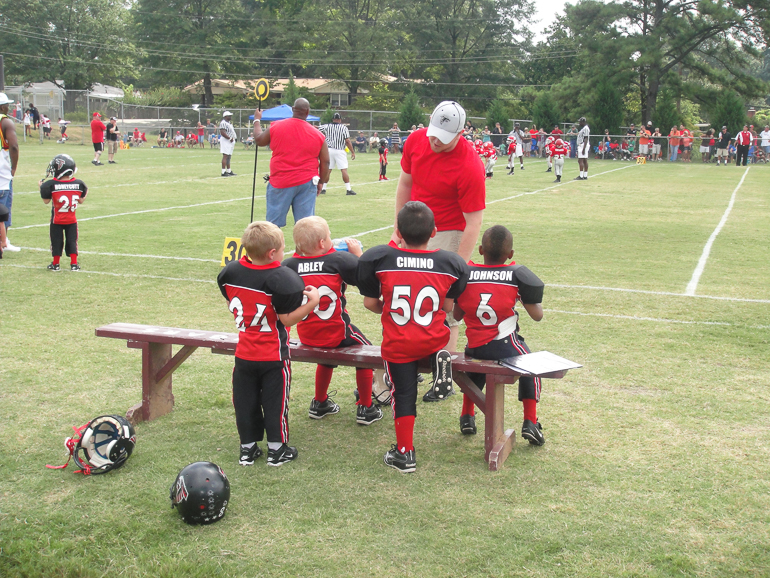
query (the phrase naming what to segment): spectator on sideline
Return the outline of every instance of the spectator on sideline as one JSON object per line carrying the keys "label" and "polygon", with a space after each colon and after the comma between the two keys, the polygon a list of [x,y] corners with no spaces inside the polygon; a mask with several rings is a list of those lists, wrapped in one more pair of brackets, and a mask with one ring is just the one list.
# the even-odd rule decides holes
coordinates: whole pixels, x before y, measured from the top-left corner
{"label": "spectator on sideline", "polygon": [[652,144],[652,161],[662,162],[662,144],[663,136],[660,131],[659,127],[656,127],[653,132],[650,141]]}
{"label": "spectator on sideline", "polygon": [[31,132],[32,118],[31,114],[29,110],[24,112],[23,124],[24,122],[25,135],[31,137]]}
{"label": "spectator on sideline", "polygon": [[726,166],[729,162],[729,147],[732,140],[731,134],[727,131],[727,127],[723,125],[717,146],[717,164],[719,167],[721,159],[724,159],[724,163]]}
{"label": "spectator on sideline", "polygon": [[17,247],[12,245],[7,237],[7,230],[11,225],[13,192],[12,183],[18,164],[19,156],[19,149],[14,122],[8,117],[9,105],[14,103],[4,93],[0,92],[0,142],[2,146],[0,150],[0,203],[9,211],[5,222],[0,221],[0,258],[4,251],[17,252],[21,250]]}
{"label": "spectator on sideline", "polygon": [[530,139],[530,155],[537,157],[537,151],[539,144],[538,137],[539,131],[534,123],[529,131]]}
{"label": "spectator on sideline", "polygon": [[669,136],[669,161],[676,162],[679,149],[680,141],[678,128],[675,126],[673,126],[670,131]]}
{"label": "spectator on sideline", "polygon": [[770,125],[765,125],[764,130],[758,135],[761,140],[761,145],[762,149],[766,155],[770,155]]}
{"label": "spectator on sideline", "polygon": [[[351,186],[348,171],[348,163],[346,149],[351,151],[351,158],[355,161],[355,151],[351,143],[348,129],[346,125],[342,124],[340,113],[334,113],[332,123],[318,126],[318,129],[324,134],[329,153],[330,164],[329,165],[330,171],[339,168],[346,187],[346,195],[356,195]],[[326,183],[324,183],[320,194],[326,194]]]}
{"label": "spectator on sideline", "polygon": [[681,139],[680,140],[680,151],[682,154],[682,162],[691,162],[691,158],[692,144],[693,140],[691,131],[685,127],[685,125],[681,124],[679,130]]}
{"label": "spectator on sideline", "polygon": [[366,140],[363,133],[360,130],[355,142],[356,147],[359,153],[366,153]]}
{"label": "spectator on sideline", "polygon": [[742,166],[747,166],[748,154],[749,149],[754,141],[753,135],[751,133],[748,125],[744,125],[743,130],[737,134],[735,139],[736,151],[736,166],[741,166],[741,159],[742,161]]}
{"label": "spectator on sideline", "polygon": [[231,158],[233,153],[236,140],[236,134],[233,126],[230,121],[232,117],[232,113],[226,110],[223,114],[223,118],[219,126],[219,130],[220,136],[219,141],[220,151],[222,154],[222,160],[221,164],[222,170],[221,177],[237,176],[232,171],[230,166]]}
{"label": "spectator on sideline", "polygon": [[[465,110],[456,102],[444,101],[434,109],[428,128],[416,131],[408,140],[401,162],[402,171],[399,180],[396,194],[395,217],[408,201],[423,201],[433,212],[438,233],[429,241],[428,250],[441,248],[457,253],[467,262],[475,249],[485,207],[485,170],[472,144],[462,137],[466,116]],[[447,345],[448,351],[456,351],[460,323],[452,320],[450,324],[450,339]],[[395,231],[390,240],[399,245],[400,240]]]}
{"label": "spectator on sideline", "polygon": [[651,134],[644,126],[640,128],[639,137],[639,156],[643,156],[645,159],[649,160],[649,146]]}
{"label": "spectator on sideline", "polygon": [[198,120],[197,127],[197,140],[200,148],[205,148],[205,128],[203,124]]}
{"label": "spectator on sideline", "polygon": [[314,215],[316,199],[330,175],[328,146],[323,134],[306,120],[310,110],[310,103],[305,98],[297,98],[292,108],[293,117],[273,124],[263,132],[260,121],[263,110],[256,110],[254,114],[254,138],[257,146],[270,146],[272,151],[270,163],[270,177],[267,185],[266,204],[266,220],[280,227],[285,226],[289,208],[291,207],[295,223],[305,217]]}
{"label": "spectator on sideline", "polygon": [[43,114],[41,119],[42,125],[44,136],[44,138],[51,138],[51,125],[50,118]]}
{"label": "spectator on sideline", "polygon": [[503,142],[503,133],[501,125],[498,121],[492,130],[492,134],[491,139],[495,147],[499,148]]}
{"label": "spectator on sideline", "polygon": [[702,163],[707,163],[710,161],[711,143],[713,133],[713,129],[709,129],[709,130],[701,134],[701,142],[699,150],[701,154],[702,159]]}
{"label": "spectator on sideline", "polygon": [[114,160],[114,156],[118,148],[118,141],[120,133],[118,129],[116,117],[111,117],[109,122],[106,126],[106,136],[108,152],[108,164],[117,164]]}
{"label": "spectator on sideline", "polygon": [[17,120],[21,122],[23,117],[22,110],[22,106],[21,102],[17,102],[15,106],[15,115]]}
{"label": "spectator on sideline", "polygon": [[216,127],[212,122],[211,119],[207,118],[206,121],[206,128],[208,132],[208,140],[211,141],[211,136],[217,134]]}
{"label": "spectator on sideline", "polygon": [[380,145],[378,133],[374,132],[372,136],[369,139],[369,153],[373,150],[379,149]]}
{"label": "spectator on sideline", "polygon": [[157,142],[157,146],[160,147],[166,147],[168,143],[168,130],[164,127],[160,129],[159,136]]}
{"label": "spectator on sideline", "polygon": [[576,158],[577,140],[578,130],[575,124],[570,129],[566,136],[569,137],[570,151],[570,158]]}
{"label": "spectator on sideline", "polygon": [[32,125],[35,129],[39,129],[40,115],[38,110],[34,104],[30,104],[29,110],[30,110],[32,121]]}
{"label": "spectator on sideline", "polygon": [[92,141],[95,153],[95,157],[92,163],[97,166],[101,166],[104,164],[100,162],[100,157],[104,149],[104,142],[106,126],[101,120],[101,116],[99,112],[94,112],[91,124]]}
{"label": "spectator on sideline", "polygon": [[390,146],[392,153],[395,148],[395,152],[401,152],[401,141],[400,130],[395,122],[389,132],[390,136]]}

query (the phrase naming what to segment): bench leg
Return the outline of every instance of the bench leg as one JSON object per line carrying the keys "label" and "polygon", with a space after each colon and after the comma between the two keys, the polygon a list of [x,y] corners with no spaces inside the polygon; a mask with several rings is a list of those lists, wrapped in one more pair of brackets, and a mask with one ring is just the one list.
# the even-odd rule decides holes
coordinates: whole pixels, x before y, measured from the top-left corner
{"label": "bench leg", "polygon": [[504,414],[504,404],[505,384],[496,383],[493,376],[487,375],[486,388],[485,437],[485,457],[491,471],[496,471],[501,468],[512,449],[512,445],[515,439],[515,432],[512,428],[503,432]]}
{"label": "bench leg", "polygon": [[156,376],[172,358],[172,345],[168,344],[140,342],[129,345],[142,350],[142,402],[129,409],[126,415],[127,419],[133,424],[143,421],[150,421],[168,413],[174,408],[174,397],[172,391],[172,372],[168,371],[162,379],[157,380]]}

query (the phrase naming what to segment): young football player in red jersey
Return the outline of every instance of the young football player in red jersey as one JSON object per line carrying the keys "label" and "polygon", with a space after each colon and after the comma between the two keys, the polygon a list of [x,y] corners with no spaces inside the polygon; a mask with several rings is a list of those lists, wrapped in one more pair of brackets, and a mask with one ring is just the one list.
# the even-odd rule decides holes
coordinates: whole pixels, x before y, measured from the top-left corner
{"label": "young football player in red jersey", "polygon": [[493,176],[493,172],[497,157],[497,152],[492,142],[488,141],[482,145],[480,153],[484,160],[485,166],[485,171],[486,179],[491,179]]}
{"label": "young football player in red jersey", "polygon": [[[327,222],[322,217],[313,216],[300,219],[294,226],[293,235],[296,248],[295,255],[283,261],[283,265],[297,272],[305,285],[318,287],[320,302],[312,312],[296,326],[301,343],[314,347],[338,348],[361,344],[371,345],[370,341],[352,324],[346,308],[345,292],[348,285],[355,285],[358,260],[362,253],[360,243],[354,238],[345,239],[349,252],[334,250]],[[338,413],[340,407],[327,395],[335,365],[317,365],[315,382],[315,395],[309,407],[309,418],[322,420],[326,415]],[[358,424],[367,426],[382,418],[382,411],[372,403],[373,369],[356,368],[356,378],[359,400],[357,404],[356,419]]]}
{"label": "young football player in red jersey", "polygon": [[73,178],[77,170],[75,161],[68,155],[59,154],[49,164],[46,176],[53,176],[51,180],[45,181],[39,180],[40,194],[45,204],[53,203],[50,230],[51,247],[53,260],[47,268],[52,271],[60,271],[60,260],[63,249],[70,258],[71,262],[70,267],[72,271],[79,271],[80,267],[77,260],[78,256],[78,233],[76,211],[79,204],[83,202],[88,190],[83,181]]}
{"label": "young football player in red jersey", "polygon": [[387,140],[383,138],[379,142],[379,150],[378,148],[380,169],[379,180],[389,180],[386,176],[386,171],[388,163],[387,157],[388,151],[388,145]]}
{"label": "young football player in red jersey", "polygon": [[297,273],[279,263],[285,247],[283,233],[276,225],[266,222],[253,222],[246,229],[242,237],[242,243],[247,255],[226,265],[218,275],[217,283],[233,314],[239,334],[232,380],[236,424],[240,439],[240,465],[249,466],[263,453],[257,444],[267,434],[268,466],[279,466],[296,458],[298,454],[297,449],[289,446],[288,408],[291,374],[288,327],[295,324],[312,312],[319,302],[319,294],[316,288],[305,285]]}
{"label": "young football player in red jersey", "polygon": [[[542,301],[544,284],[538,277],[526,268],[512,261],[506,264],[513,256],[511,231],[500,225],[495,225],[484,232],[479,252],[484,257],[484,265],[478,265],[471,262],[469,278],[465,291],[457,298],[453,314],[456,320],[465,319],[468,344],[465,351],[466,355],[478,359],[498,360],[531,352],[519,334],[518,313],[514,310],[518,299],[533,320],[539,321],[543,318]],[[519,381],[519,399],[524,405],[524,420],[521,435],[533,445],[542,446],[545,441],[536,411],[541,391],[541,379],[536,377],[520,376]],[[464,394],[460,423],[462,434],[476,434],[474,402]],[[480,390],[484,387],[486,378],[485,374],[468,374]]]}
{"label": "young football player in red jersey", "polygon": [[452,311],[453,300],[461,294],[468,279],[468,266],[458,254],[439,249],[431,251],[427,250],[428,242],[437,232],[433,213],[427,205],[418,201],[408,201],[397,214],[396,234],[403,248],[398,248],[393,244],[377,246],[365,252],[359,260],[357,277],[359,290],[364,297],[364,307],[381,315],[383,338],[381,349],[387,377],[392,386],[392,404],[397,443],[383,456],[385,464],[404,473],[415,472],[416,463],[413,439],[416,407],[419,360],[431,356],[436,376],[434,388],[440,388],[445,381],[451,384],[451,356],[443,349],[449,340],[450,332],[446,320],[447,313]]}
{"label": "young football player in red jersey", "polygon": [[517,151],[517,141],[515,137],[509,136],[507,140],[508,144],[507,152],[508,156],[508,162],[507,167],[505,167],[509,169],[508,175],[514,175],[514,170],[515,158]]}
{"label": "young football player in red jersey", "polygon": [[546,172],[552,172],[552,166],[553,168],[551,157],[551,150],[555,141],[557,137],[552,135],[548,135],[545,141],[544,148],[544,153],[547,158],[547,168]]}
{"label": "young football player in red jersey", "polygon": [[555,142],[550,145],[549,152],[549,164],[552,163],[555,168],[555,172],[556,178],[555,183],[559,183],[563,172],[564,160],[569,153],[569,147],[561,138],[557,138]]}

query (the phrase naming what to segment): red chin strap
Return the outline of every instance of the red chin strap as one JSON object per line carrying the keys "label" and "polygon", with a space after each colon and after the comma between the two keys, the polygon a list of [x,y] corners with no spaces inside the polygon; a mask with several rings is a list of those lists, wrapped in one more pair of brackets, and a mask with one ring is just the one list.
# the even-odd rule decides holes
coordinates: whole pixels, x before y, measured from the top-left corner
{"label": "red chin strap", "polygon": [[[82,438],[83,431],[89,426],[90,422],[78,428],[73,426],[73,430],[75,431],[75,436],[66,438],[65,441],[65,446],[67,449],[69,454],[66,463],[60,466],[54,466],[46,464],[45,468],[54,469],[65,469],[76,452],[77,446]],[[84,468],[75,472],[76,473],[83,473],[90,476],[91,470],[90,466],[85,466]]]}

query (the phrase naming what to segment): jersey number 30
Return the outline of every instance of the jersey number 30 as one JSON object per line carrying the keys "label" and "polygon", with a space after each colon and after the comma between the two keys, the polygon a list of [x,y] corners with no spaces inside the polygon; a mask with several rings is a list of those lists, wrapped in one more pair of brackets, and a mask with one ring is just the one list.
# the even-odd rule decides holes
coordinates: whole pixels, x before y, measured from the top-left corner
{"label": "jersey number 30", "polygon": [[[400,326],[405,326],[412,318],[419,326],[428,327],[432,323],[434,313],[438,311],[440,306],[440,298],[436,289],[431,286],[425,286],[418,292],[413,304],[410,302],[412,286],[394,286],[393,291],[390,309],[390,315],[395,323]],[[427,298],[431,301],[430,309],[423,314],[420,313]]]}

